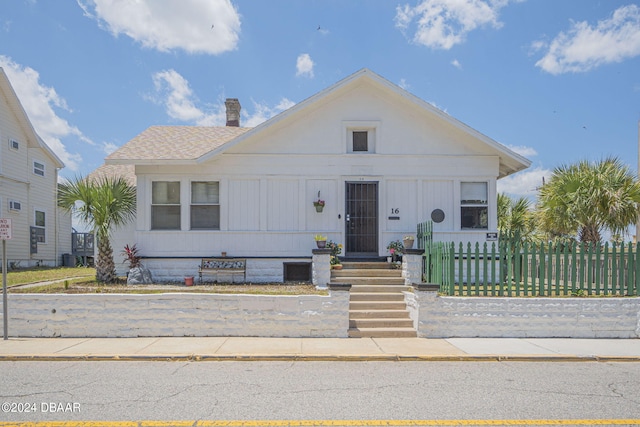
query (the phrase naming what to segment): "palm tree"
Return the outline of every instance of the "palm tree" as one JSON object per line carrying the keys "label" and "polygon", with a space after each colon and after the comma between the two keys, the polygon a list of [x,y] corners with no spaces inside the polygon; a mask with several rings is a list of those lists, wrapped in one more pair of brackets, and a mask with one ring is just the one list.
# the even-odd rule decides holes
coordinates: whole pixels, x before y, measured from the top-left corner
{"label": "palm tree", "polygon": [[511,240],[525,240],[530,238],[535,228],[534,214],[531,209],[531,201],[521,196],[518,200],[511,199],[508,195],[500,193],[497,199],[498,230],[501,236]]}
{"label": "palm tree", "polygon": [[58,205],[68,211],[73,213],[88,225],[97,236],[98,246],[98,253],[96,261],[96,279],[101,282],[110,283],[116,279],[115,265],[110,240],[110,231],[127,223],[135,217],[136,199],[136,189],[123,178],[117,177],[105,177],[93,180],[77,176],[75,179],[59,184]]}
{"label": "palm tree", "polygon": [[623,234],[628,226],[636,222],[640,200],[640,183],[628,167],[615,157],[610,157],[595,163],[586,160],[569,166],[564,165],[556,168],[550,180],[539,191],[538,205],[542,228],[552,237],[567,235],[577,235],[580,241],[594,243],[601,242],[601,232],[606,229],[615,234]]}

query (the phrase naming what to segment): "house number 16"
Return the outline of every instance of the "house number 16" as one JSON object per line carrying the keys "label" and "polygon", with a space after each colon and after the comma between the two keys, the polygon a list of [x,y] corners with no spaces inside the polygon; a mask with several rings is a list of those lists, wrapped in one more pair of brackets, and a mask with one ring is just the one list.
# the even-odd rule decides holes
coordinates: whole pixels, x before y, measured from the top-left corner
{"label": "house number 16", "polygon": [[399,214],[400,211],[399,208],[391,208],[391,214]]}

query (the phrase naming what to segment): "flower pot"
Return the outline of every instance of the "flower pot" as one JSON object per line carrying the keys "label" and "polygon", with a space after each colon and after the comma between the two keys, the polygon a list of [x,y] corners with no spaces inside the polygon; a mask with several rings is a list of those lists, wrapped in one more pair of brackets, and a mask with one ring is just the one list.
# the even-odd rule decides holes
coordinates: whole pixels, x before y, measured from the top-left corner
{"label": "flower pot", "polygon": [[406,249],[411,249],[413,248],[414,240],[415,239],[403,239],[403,244]]}
{"label": "flower pot", "polygon": [[390,256],[387,257],[387,262],[390,263],[392,262],[392,257]]}
{"label": "flower pot", "polygon": [[334,264],[333,266],[332,264],[332,269],[337,270],[342,270],[343,266],[344,265],[338,264]]}
{"label": "flower pot", "polygon": [[185,279],[184,280],[185,286],[193,286],[194,282],[194,276],[187,276],[183,278]]}
{"label": "flower pot", "polygon": [[320,241],[316,241],[317,247],[317,248],[321,249],[324,249],[326,246],[326,241],[324,240],[318,240]]}
{"label": "flower pot", "polygon": [[316,212],[320,213],[324,211],[323,210],[324,206],[322,205],[315,205],[316,211]]}

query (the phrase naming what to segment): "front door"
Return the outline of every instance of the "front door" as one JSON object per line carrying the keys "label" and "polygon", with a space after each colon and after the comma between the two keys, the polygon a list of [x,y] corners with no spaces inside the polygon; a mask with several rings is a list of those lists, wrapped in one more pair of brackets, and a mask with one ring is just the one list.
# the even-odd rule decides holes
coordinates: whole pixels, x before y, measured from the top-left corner
{"label": "front door", "polygon": [[345,182],[345,255],[349,257],[378,257],[378,182]]}

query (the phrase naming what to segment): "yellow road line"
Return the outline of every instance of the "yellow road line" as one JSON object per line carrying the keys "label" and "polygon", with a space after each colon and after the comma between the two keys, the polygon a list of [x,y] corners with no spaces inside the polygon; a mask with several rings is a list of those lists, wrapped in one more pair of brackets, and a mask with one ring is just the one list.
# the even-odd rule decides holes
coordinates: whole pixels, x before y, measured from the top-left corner
{"label": "yellow road line", "polygon": [[245,420],[211,421],[199,420],[154,421],[150,420],[142,421],[51,421],[29,422],[0,422],[0,427],[335,427],[342,426],[346,427],[359,426],[365,427],[394,426],[400,427],[411,426],[510,426],[518,425],[527,426],[560,426],[575,425],[582,426],[615,425],[640,426],[640,419],[578,419],[556,420],[550,419],[528,420],[517,420],[512,420]]}

